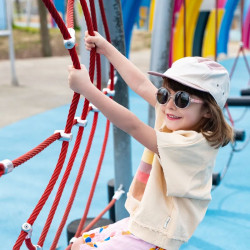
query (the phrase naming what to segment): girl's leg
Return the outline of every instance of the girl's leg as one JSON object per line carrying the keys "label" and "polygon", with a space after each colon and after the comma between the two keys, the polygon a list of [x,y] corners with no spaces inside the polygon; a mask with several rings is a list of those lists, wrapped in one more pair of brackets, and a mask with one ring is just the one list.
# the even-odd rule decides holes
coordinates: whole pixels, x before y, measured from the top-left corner
{"label": "girl's leg", "polygon": [[103,241],[111,235],[112,235],[114,231],[118,230],[122,230],[123,225],[122,221],[124,220],[122,220],[115,223],[105,226],[93,229],[88,232],[83,233],[83,235],[76,240],[73,244],[71,248],[71,250],[78,250],[80,249],[80,245],[92,242],[96,242]]}
{"label": "girl's leg", "polygon": [[128,230],[128,218],[122,220],[103,228],[95,229],[94,233],[91,231],[83,235],[83,237],[78,239],[74,244],[74,248],[71,250],[92,250],[96,248],[103,250],[156,250],[161,249],[132,235]]}

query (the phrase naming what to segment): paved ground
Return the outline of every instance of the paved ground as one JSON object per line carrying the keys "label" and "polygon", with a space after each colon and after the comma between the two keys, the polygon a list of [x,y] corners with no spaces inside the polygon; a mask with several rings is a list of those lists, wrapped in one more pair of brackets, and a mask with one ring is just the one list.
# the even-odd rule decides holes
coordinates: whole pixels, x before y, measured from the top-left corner
{"label": "paved ground", "polygon": [[[0,112],[1,116],[0,123],[0,128],[19,120],[62,105],[70,103],[73,95],[71,90],[68,88],[67,79],[67,66],[72,63],[69,55],[65,57],[39,58],[22,60],[16,60],[16,70],[19,83],[19,87],[13,87],[11,84],[11,77],[10,62],[7,60],[0,61]],[[140,50],[131,54],[131,60],[146,73],[149,68],[150,50]]]}

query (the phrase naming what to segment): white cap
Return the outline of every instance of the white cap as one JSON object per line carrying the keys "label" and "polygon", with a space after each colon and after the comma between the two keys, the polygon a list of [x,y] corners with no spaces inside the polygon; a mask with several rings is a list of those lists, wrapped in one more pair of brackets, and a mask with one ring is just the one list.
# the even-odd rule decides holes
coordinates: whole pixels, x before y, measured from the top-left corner
{"label": "white cap", "polygon": [[207,58],[197,57],[184,57],[174,62],[171,67],[166,72],[160,73],[151,71],[147,72],[152,75],[170,78],[182,84],[195,89],[206,92],[210,93],[213,97],[217,103],[220,108],[223,109],[229,94],[230,82],[228,71],[220,64],[212,60]]}

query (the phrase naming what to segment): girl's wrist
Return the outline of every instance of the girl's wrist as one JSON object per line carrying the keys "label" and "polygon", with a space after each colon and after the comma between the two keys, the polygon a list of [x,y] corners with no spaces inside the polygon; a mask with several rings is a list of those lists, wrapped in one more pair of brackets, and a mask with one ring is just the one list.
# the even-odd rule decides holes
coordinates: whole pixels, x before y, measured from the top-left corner
{"label": "girl's wrist", "polygon": [[109,58],[110,54],[112,54],[112,49],[113,45],[107,41],[105,41],[105,45],[103,47],[103,55],[108,58]]}

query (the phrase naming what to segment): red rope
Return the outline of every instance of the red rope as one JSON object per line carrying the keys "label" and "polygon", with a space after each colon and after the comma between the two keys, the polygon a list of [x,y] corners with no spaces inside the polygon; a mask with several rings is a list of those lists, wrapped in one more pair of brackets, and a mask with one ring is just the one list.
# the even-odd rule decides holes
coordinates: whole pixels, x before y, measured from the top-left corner
{"label": "red rope", "polygon": [[[52,191],[57,180],[61,171],[62,167],[66,157],[68,146],[68,142],[64,141],[63,141],[62,145],[62,149],[60,154],[58,162],[51,178],[48,185],[47,186],[45,191],[39,201],[28,220],[27,221],[30,225],[34,225],[33,224],[40,212],[47,200],[49,196]],[[14,249],[19,249],[21,246],[27,233],[23,231],[22,231],[19,236],[14,246]]]}
{"label": "red rope", "polygon": [[186,0],[183,0],[183,5],[184,11],[183,9],[184,13],[184,20],[183,18],[184,22],[184,37],[183,35],[184,43],[184,48],[183,49],[184,53],[184,57],[186,57]]}
{"label": "red rope", "polygon": [[[82,137],[82,133],[81,130],[78,134],[78,139],[73,150],[71,159],[67,167],[64,175],[59,187],[56,197],[54,201],[43,230],[38,243],[41,246],[43,246],[45,240],[49,229],[51,224],[58,205],[61,198],[62,194],[73,165],[80,143]],[[94,35],[93,30],[93,28],[91,20],[87,6],[86,1],[81,1],[81,3],[85,17],[87,25],[91,31],[88,31]],[[94,50],[90,55],[90,65],[89,72],[91,81],[93,81],[94,76],[95,62],[94,64],[96,54]],[[66,16],[73,16],[71,15],[72,11],[72,7],[70,3],[69,9],[68,9],[70,13]],[[73,21],[69,20],[70,24],[69,25],[73,26]],[[89,102],[85,100],[85,104],[89,104]],[[87,112],[87,108],[83,110],[85,110],[85,112]],[[87,106],[89,105],[84,105],[85,106],[89,107]],[[85,113],[84,116],[86,117]],[[75,54],[77,57],[76,53]]]}
{"label": "red rope", "polygon": [[[50,194],[61,171],[66,155],[68,147],[68,143],[63,142],[62,148],[56,168],[46,189],[29,219],[28,222],[32,225],[39,214],[43,206],[46,202]],[[80,144],[79,139],[78,142],[75,144],[76,150],[72,152],[71,159],[73,160],[70,160],[59,188],[57,194],[46,222],[46,224],[39,240],[39,245],[42,246],[45,239],[51,223],[58,204],[62,193],[70,172],[76,155]],[[58,17],[58,14],[53,4],[49,1],[43,0],[44,3],[51,13],[62,33],[64,39],[69,39],[70,37],[69,33],[60,17]],[[75,113],[79,99],[80,95],[75,93],[73,97],[65,129],[65,133],[70,133],[72,127],[75,122],[74,119]],[[94,35],[91,22],[89,22],[90,18],[87,7],[86,1],[80,0],[87,22],[88,30],[91,35]],[[89,71],[91,80],[93,81],[95,64],[95,50],[92,50],[92,53],[90,55],[90,66]],[[69,51],[75,68],[79,68],[80,70],[80,65],[76,51],[75,47]],[[13,249],[19,249],[27,233],[22,231]],[[97,57],[97,68],[99,72],[98,81],[98,87],[101,88],[100,63],[100,58]],[[82,117],[86,115],[88,108],[89,101],[85,100]],[[88,147],[87,145],[85,157],[83,157],[84,166],[87,159],[86,154],[88,155],[91,145]],[[95,118],[92,127],[95,130],[98,114],[97,116],[97,112],[94,117]],[[68,27],[73,27],[73,19],[68,18]],[[68,8],[69,13],[73,13],[73,5],[69,3]],[[34,247],[30,240],[26,240],[26,245],[27,243],[32,250]],[[94,136],[93,130],[91,130],[91,134],[89,140],[90,144],[91,144]],[[79,137],[81,142],[82,133],[83,129],[79,129]],[[102,152],[99,163],[103,160],[104,152]],[[92,11],[92,16],[95,17],[95,11]],[[113,85],[113,76],[111,79],[111,85]],[[97,26],[96,21],[93,27]],[[111,71],[110,75],[114,74]],[[104,140],[107,140],[106,135]],[[105,151],[106,144],[103,150]],[[69,14],[70,17],[74,15]],[[2,170],[1,168],[0,174]]]}
{"label": "red rope", "polygon": [[[97,88],[100,89],[101,87],[101,59],[99,53],[96,57],[97,69]],[[95,9],[95,5],[94,0],[90,0],[90,7],[92,18],[93,26],[96,31],[98,30],[97,23],[97,21]],[[77,232],[82,229],[81,228],[80,225],[84,224],[86,220],[88,212],[88,208],[86,211],[85,209],[84,215],[81,220],[77,231],[76,234],[77,236]],[[92,191],[91,189],[92,194],[92,198],[91,195],[91,193],[88,201],[88,205],[86,206],[90,206],[92,199],[95,188],[95,186],[94,184]],[[96,173],[98,179],[99,174]],[[79,228],[80,226],[80,230]],[[98,169],[97,170],[98,172]],[[99,170],[100,172],[100,169]],[[97,183],[97,180],[96,181]]]}
{"label": "red rope", "polygon": [[215,3],[215,42],[214,40],[215,44],[215,53],[214,58],[215,56],[215,61],[217,61],[217,39],[218,33],[217,35],[218,31],[218,0],[216,0]]}
{"label": "red rope", "polygon": [[42,151],[55,141],[59,139],[60,137],[60,133],[58,133],[51,135],[51,136],[41,143],[36,147],[18,158],[14,160],[13,159],[13,163],[14,167],[16,167],[24,163],[32,158]]}
{"label": "red rope", "polygon": [[[72,196],[71,202],[70,200],[64,214],[64,215],[53,242],[51,248],[52,250],[57,245],[59,238],[64,227],[74,199]],[[97,169],[96,176],[94,182],[96,184],[97,180],[103,159],[106,147],[107,140],[109,131],[109,121],[107,121],[105,136],[105,137],[102,150]],[[111,42],[110,36],[109,32],[106,18],[103,3],[101,0],[98,2],[100,3],[100,7],[102,19],[103,22],[106,35],[108,41]],[[98,71],[99,73],[100,62],[100,58],[97,54],[97,86],[100,90],[101,86],[101,69],[99,74]],[[114,89],[114,69],[113,65],[110,64],[110,76],[111,80],[110,89]],[[92,19],[95,19],[95,11],[93,7],[94,7],[92,2],[91,4],[92,8]],[[94,28],[97,30],[97,22],[93,23]],[[94,188],[95,184],[93,184],[91,193],[92,195],[94,191]],[[88,205],[89,207],[91,202],[91,198],[89,198]],[[84,211],[88,211],[88,207],[87,209]]]}
{"label": "red rope", "polygon": [[241,26],[241,41],[243,44],[243,21],[244,23],[243,19],[244,7],[244,0],[241,0],[241,8],[240,6],[241,18],[240,22]]}
{"label": "red rope", "polygon": [[[51,136],[41,143],[36,147],[25,154],[19,157],[12,162],[14,166],[15,167],[16,167],[24,163],[35,156],[46,148],[55,141],[59,139],[60,137],[60,133],[58,133],[51,135]],[[4,173],[4,168],[3,164],[0,164],[0,178]]]}
{"label": "red rope", "polygon": [[[68,164],[60,184],[57,192],[52,206],[48,216],[44,227],[39,239],[38,244],[38,245],[43,246],[45,240],[49,229],[53,219],[55,213],[59,203],[65,186],[73,166],[74,161],[76,157],[78,150],[80,146],[81,140],[83,134],[83,130],[84,130],[81,126],[78,131],[77,137],[71,156]],[[55,249],[56,248],[56,244],[55,246],[51,247],[51,249]]]}
{"label": "red rope", "polygon": [[[33,225],[33,224],[40,212],[47,200],[49,196],[52,191],[61,171],[63,164],[65,160],[68,148],[68,142],[63,141],[61,151],[56,167],[52,176],[46,189],[32,213],[28,221],[29,224]],[[56,9],[53,3],[49,0],[43,0],[45,5],[50,12],[52,16],[57,24],[62,34],[64,39],[69,39],[70,35],[68,31]],[[79,94],[74,93],[73,99],[70,108],[66,125],[65,129],[65,133],[69,133],[73,125],[73,122],[77,106],[80,96]],[[73,49],[69,50],[75,68],[80,69],[80,64],[74,47]],[[18,249],[20,248],[25,237],[27,233],[22,231],[19,236],[14,246],[14,249]]]}
{"label": "red rope", "polygon": [[37,249],[32,243],[30,238],[26,238],[28,239],[25,239],[25,243],[28,249],[31,250],[36,250]]}
{"label": "red rope", "polygon": [[[106,16],[104,7],[103,0],[99,0],[100,10],[105,33],[107,40],[108,41],[111,43],[111,39],[109,30]],[[110,65],[110,79],[111,81],[110,86],[109,86],[112,91],[114,88],[114,67],[111,63]]]}
{"label": "red rope", "polygon": [[[73,203],[72,202],[71,206],[67,206],[67,207],[62,218],[62,220],[59,226],[54,239],[51,246],[51,249],[53,249],[56,247],[60,237],[62,231],[64,227],[70,211],[71,207]],[[75,144],[67,167],[68,171],[70,168],[70,166],[73,166],[81,141],[83,130],[83,128],[79,128]],[[84,103],[81,119],[84,120],[86,119],[88,110],[89,102],[86,100]]]}
{"label": "red rope", "polygon": [[[106,212],[112,208],[116,201],[116,199],[112,199],[110,202],[102,212],[94,219],[86,226],[87,227],[83,229],[80,234],[81,235],[85,232],[90,230],[102,217]],[[73,244],[69,244],[65,249],[66,250],[70,250],[72,245]],[[83,225],[82,226],[83,228]]]}
{"label": "red rope", "polygon": [[68,0],[67,5],[67,12],[66,10],[67,16],[66,15],[67,27],[69,28],[74,28],[74,20],[73,15],[74,17],[73,13],[74,15],[74,0]]}
{"label": "red rope", "polygon": [[107,120],[106,127],[105,135],[102,149],[101,153],[97,167],[95,175],[91,188],[88,200],[85,208],[84,213],[78,228],[80,227],[79,231],[80,229],[81,231],[82,226],[85,224],[90,207],[94,194],[96,186],[99,176],[103,160],[105,153],[108,137],[109,130],[110,126],[110,121]]}
{"label": "red rope", "polygon": [[85,232],[90,230],[102,217],[108,210],[110,210],[115,203],[116,201],[116,199],[112,199],[106,208],[94,219],[90,222],[86,228],[83,229],[85,230],[82,230],[81,234],[79,235],[81,235]]}
{"label": "red rope", "polygon": [[75,196],[77,192],[78,187],[81,180],[82,175],[85,168],[86,163],[87,159],[92,143],[94,133],[96,126],[96,124],[98,113],[95,113],[94,115],[94,119],[90,134],[90,135],[85,151],[84,156],[81,163],[80,168],[79,168],[75,183],[74,184],[71,195],[63,216],[63,219],[60,225],[56,234],[56,236],[53,242],[53,246],[55,241],[58,237],[58,234],[60,237],[60,234],[64,226],[67,219],[69,213],[73,204]]}
{"label": "red rope", "polygon": [[0,178],[3,174],[4,176],[5,170],[4,165],[1,163],[0,164]]}

